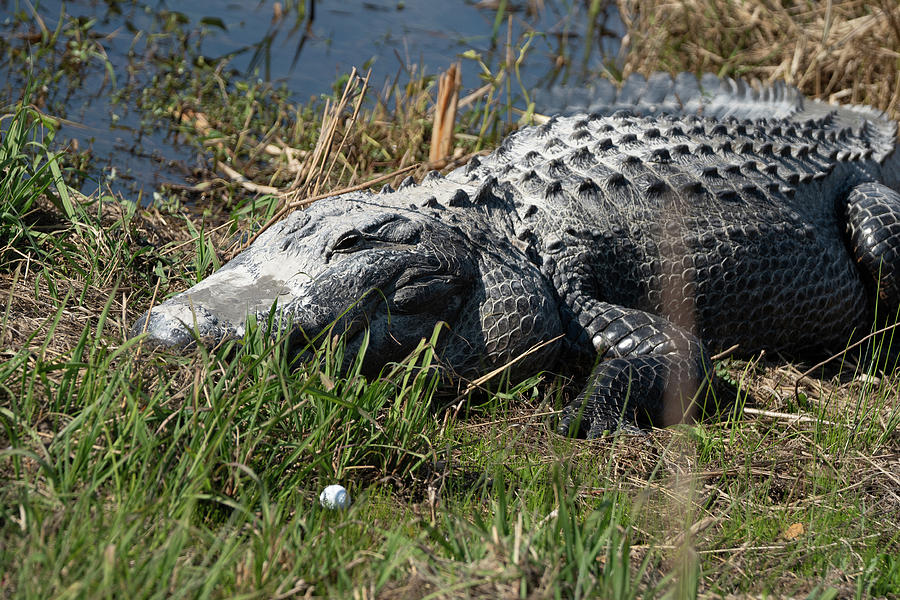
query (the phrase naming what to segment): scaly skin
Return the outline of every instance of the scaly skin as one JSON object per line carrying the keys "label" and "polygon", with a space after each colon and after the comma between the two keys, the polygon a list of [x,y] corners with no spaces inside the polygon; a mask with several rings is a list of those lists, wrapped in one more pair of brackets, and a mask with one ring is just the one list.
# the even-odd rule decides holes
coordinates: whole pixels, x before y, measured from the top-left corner
{"label": "scaly skin", "polygon": [[[226,335],[242,335],[247,314],[264,317],[276,301],[279,323],[293,333],[298,351],[336,321],[338,331],[349,330],[351,355],[363,326],[372,332],[364,366],[370,374],[406,356],[441,320],[449,325],[438,352],[455,377],[471,377],[506,363],[542,342],[561,337],[516,364],[517,376],[555,365],[592,368],[583,392],[563,411],[559,432],[593,437],[625,425],[664,425],[684,419],[692,397],[712,377],[708,352],[738,344],[746,353],[764,348],[804,356],[843,346],[854,332],[867,330],[873,317],[875,281],[881,276],[880,302],[891,309],[900,304],[900,194],[896,194],[900,167],[895,145],[896,125],[866,107],[836,107],[806,100],[784,86],[757,93],[728,80],[711,97],[701,94],[696,79],[681,77],[630,78],[622,92],[596,91],[592,114],[561,116],[510,135],[495,152],[445,176],[430,174],[420,185],[407,181],[397,190],[337,196],[290,215],[222,269],[194,287],[156,307],[133,326],[134,334],[146,329],[150,340],[165,346],[187,346],[197,335],[214,341]],[[609,113],[625,103],[635,114]]]}

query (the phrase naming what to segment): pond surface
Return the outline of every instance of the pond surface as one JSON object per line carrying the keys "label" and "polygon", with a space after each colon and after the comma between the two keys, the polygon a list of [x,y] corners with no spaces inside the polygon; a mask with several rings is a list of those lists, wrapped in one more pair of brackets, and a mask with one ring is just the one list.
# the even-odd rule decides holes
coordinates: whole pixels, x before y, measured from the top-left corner
{"label": "pond surface", "polygon": [[[373,68],[373,82],[409,79],[409,70],[431,74],[442,72],[464,52],[475,51],[491,68],[504,60],[510,14],[512,46],[520,47],[529,31],[535,33],[521,70],[522,82],[529,88],[561,81],[584,81],[615,57],[622,27],[614,8],[596,0],[508,2],[507,12],[498,18],[497,3],[459,0],[297,0],[246,2],[211,0],[205,2],[77,1],[0,0],[0,106],[20,100],[26,77],[39,81],[32,100],[47,113],[65,119],[56,141],[76,147],[84,156],[85,179],[79,182],[86,193],[108,188],[132,198],[138,191],[148,195],[163,182],[179,183],[207,157],[176,134],[171,117],[140,98],[164,73],[213,64],[228,70],[231,80],[268,81],[284,86],[292,100],[301,103],[332,91],[335,81],[353,68]],[[479,67],[474,60],[463,60],[463,94],[480,86]],[[601,9],[592,17],[589,12],[592,3]]]}

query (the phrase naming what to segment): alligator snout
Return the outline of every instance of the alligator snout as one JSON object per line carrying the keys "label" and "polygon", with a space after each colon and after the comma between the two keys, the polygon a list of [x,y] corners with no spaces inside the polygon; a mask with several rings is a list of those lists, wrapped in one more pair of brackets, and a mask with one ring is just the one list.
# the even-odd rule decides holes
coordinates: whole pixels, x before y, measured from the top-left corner
{"label": "alligator snout", "polygon": [[412,212],[336,200],[311,207],[305,219],[288,218],[280,228],[273,228],[225,266],[187,290],[154,307],[132,326],[131,336],[144,334],[149,344],[174,349],[196,346],[198,342],[208,347],[230,337],[244,337],[250,316],[262,327],[271,314],[273,320],[270,334],[273,339],[286,339],[292,358],[304,356],[324,341],[342,337],[345,359],[365,350],[363,371],[376,375],[386,363],[401,361],[424,339],[430,339],[438,322],[463,324],[454,336],[461,356],[469,346],[480,343],[480,293],[476,284],[480,276],[476,254],[461,231]]}
{"label": "alligator snout", "polygon": [[[150,344],[170,349],[192,347],[198,341],[208,347],[212,347],[227,337],[238,337],[244,334],[245,323],[248,315],[266,315],[274,304],[283,305],[285,297],[293,298],[284,278],[276,274],[250,270],[238,258],[233,263],[210,276],[188,290],[153,307],[132,325],[130,337],[146,333],[146,341]],[[295,280],[302,281],[302,277],[296,275]],[[276,268],[280,263],[273,261]]]}
{"label": "alligator snout", "polygon": [[130,337],[146,333],[145,343],[170,349],[191,347],[198,341],[206,345],[215,345],[227,335],[236,333],[235,328],[229,324],[223,323],[214,313],[202,306],[177,303],[167,303],[153,308],[140,317],[131,328]]}
{"label": "alligator snout", "polygon": [[255,285],[241,288],[225,287],[210,278],[200,285],[154,307],[139,318],[130,329],[129,336],[133,337],[144,334],[145,342],[153,346],[172,350],[194,348],[198,342],[207,347],[214,347],[225,338],[240,337],[245,334],[247,316],[255,316],[258,324],[263,326],[273,308],[275,309],[272,335],[289,332],[292,345],[306,346],[315,342],[326,329],[352,337],[363,329],[378,306],[379,295],[371,292],[347,307],[335,301],[341,286],[338,282],[317,282],[311,285],[300,285],[290,290],[284,285],[270,285],[265,279],[258,279]]}

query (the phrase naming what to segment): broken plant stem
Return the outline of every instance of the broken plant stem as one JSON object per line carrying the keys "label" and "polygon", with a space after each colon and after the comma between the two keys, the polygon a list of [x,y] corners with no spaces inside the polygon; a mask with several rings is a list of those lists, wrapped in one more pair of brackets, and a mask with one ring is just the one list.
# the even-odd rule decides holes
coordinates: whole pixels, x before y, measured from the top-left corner
{"label": "broken plant stem", "polygon": [[900,325],[900,323],[895,323],[872,332],[843,350],[825,359],[802,373],[795,381],[794,392],[795,398],[799,403],[799,385],[802,380],[814,371],[834,360],[843,356],[848,352],[876,336],[896,328]]}
{"label": "broken plant stem", "polygon": [[373,185],[414,170],[420,167],[424,163],[417,163],[377,177],[360,184],[302,199],[293,201],[288,203],[282,208],[255,233],[250,237],[246,243],[239,247],[229,259],[252,244],[262,233],[289,213],[294,210],[308,205],[316,201],[333,196],[363,190]]}

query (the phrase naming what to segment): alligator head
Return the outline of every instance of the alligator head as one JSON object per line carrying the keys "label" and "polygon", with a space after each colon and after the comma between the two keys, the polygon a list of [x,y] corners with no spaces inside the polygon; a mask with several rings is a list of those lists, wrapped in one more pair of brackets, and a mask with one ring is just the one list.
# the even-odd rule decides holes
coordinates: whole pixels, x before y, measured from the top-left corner
{"label": "alligator head", "polygon": [[[148,342],[167,347],[188,347],[198,340],[213,345],[227,336],[242,337],[250,314],[261,324],[274,313],[278,331],[290,335],[290,346],[297,354],[322,335],[346,334],[346,357],[354,357],[367,329],[370,338],[363,367],[366,374],[375,374],[387,363],[402,360],[442,321],[448,325],[440,340],[439,356],[454,372],[468,374],[501,365],[539,343],[557,335],[561,327],[553,294],[536,267],[514,246],[493,239],[486,249],[487,235],[468,223],[464,226],[450,223],[427,211],[386,206],[366,197],[362,200],[332,199],[294,213],[265,232],[250,247],[205,280],[147,312],[132,326],[131,335],[146,333]],[[546,364],[555,347],[529,357],[529,368]]]}

